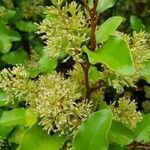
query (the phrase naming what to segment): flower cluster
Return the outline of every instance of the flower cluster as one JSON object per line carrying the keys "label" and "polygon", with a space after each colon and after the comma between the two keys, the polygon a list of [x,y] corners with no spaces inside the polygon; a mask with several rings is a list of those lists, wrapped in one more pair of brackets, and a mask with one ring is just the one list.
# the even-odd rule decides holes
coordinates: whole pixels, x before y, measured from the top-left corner
{"label": "flower cluster", "polygon": [[14,67],[11,69],[3,69],[0,73],[0,88],[4,90],[5,93],[6,91],[7,97],[7,101],[13,103],[18,103],[26,100],[26,96],[28,95],[30,90],[32,91],[35,87],[33,88],[34,85],[30,79],[29,81],[29,77],[24,67],[22,66],[17,66],[19,67]]}
{"label": "flower cluster", "polygon": [[137,127],[136,126],[136,125],[140,120],[141,122],[142,117],[140,112],[136,111],[136,104],[134,100],[133,101],[129,101],[131,100],[127,98],[122,97],[124,98],[120,98],[118,102],[118,106],[116,106],[117,104],[116,102],[111,105],[112,110],[114,119],[117,121],[121,122],[131,128]]}
{"label": "flower cluster", "polygon": [[86,37],[88,32],[88,24],[84,15],[83,16],[83,12],[77,4],[78,3],[74,2],[67,4],[61,8],[61,7],[56,0],[55,2],[55,6],[48,7],[46,11],[45,12],[46,17],[43,21],[39,26],[39,33],[45,34],[41,38],[44,39],[47,46],[46,47],[51,57],[58,57],[62,51],[63,52],[64,52],[71,55],[72,56],[79,56],[81,51],[82,51],[82,43],[86,41]]}
{"label": "flower cluster", "polygon": [[88,104],[82,97],[82,95],[77,84],[69,79],[65,79],[59,74],[58,74],[52,73],[54,74],[44,75],[40,76],[36,83],[38,91],[35,96],[36,96],[35,99],[31,99],[31,107],[33,107],[36,113],[40,116],[41,120],[40,123],[44,128],[46,130],[49,132],[60,132],[60,135],[64,135],[63,134],[67,135],[74,134],[74,132],[80,125],[83,120],[90,114],[90,110],[91,104]]}
{"label": "flower cluster", "polygon": [[33,0],[31,1],[22,1],[21,6],[22,13],[25,18],[29,18],[34,17],[32,18],[36,17],[36,16],[41,14],[44,9],[43,2],[44,4],[44,0]]}

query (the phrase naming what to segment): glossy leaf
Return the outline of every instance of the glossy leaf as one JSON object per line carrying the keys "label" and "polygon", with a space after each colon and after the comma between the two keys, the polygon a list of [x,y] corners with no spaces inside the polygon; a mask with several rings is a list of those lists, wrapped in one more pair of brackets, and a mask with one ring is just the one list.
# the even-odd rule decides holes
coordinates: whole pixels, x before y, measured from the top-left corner
{"label": "glossy leaf", "polygon": [[133,142],[134,138],[134,133],[128,128],[123,124],[115,121],[113,121],[108,135],[110,136],[108,136],[109,138],[109,143],[116,143],[122,145],[127,145]]}
{"label": "glossy leaf", "polygon": [[8,64],[12,65],[21,64],[25,63],[26,62],[28,58],[28,54],[23,50],[19,50],[15,51],[9,52],[5,54],[1,57],[2,60]]}
{"label": "glossy leaf", "polygon": [[112,112],[108,109],[104,109],[92,114],[85,122],[83,122],[79,130],[79,132],[75,139],[74,144],[73,143],[74,150],[107,150],[108,146],[107,136],[109,129],[111,125],[112,119]]}
{"label": "glossy leaf", "polygon": [[63,146],[65,139],[64,137],[58,138],[60,137],[55,136],[51,136],[46,133],[46,131],[43,131],[41,127],[39,126],[34,126],[26,132],[24,134],[22,138],[21,143],[17,150],[58,150]]}
{"label": "glossy leaf", "polygon": [[13,10],[8,10],[3,14],[5,15],[0,16],[0,23],[2,21],[6,23],[7,24],[9,20],[13,17],[15,17],[13,16],[17,13]]}
{"label": "glossy leaf", "polygon": [[25,133],[26,131],[27,133],[28,128],[26,128],[22,126],[16,126],[12,132],[8,139],[9,141],[10,142],[18,144],[20,144],[23,137]]}
{"label": "glossy leaf", "polygon": [[41,57],[41,58],[38,63],[39,63],[39,68],[40,72],[45,73],[50,73],[56,68],[57,64],[57,60],[49,57],[48,56],[45,56]]}
{"label": "glossy leaf", "polygon": [[101,74],[100,73],[96,68],[96,67],[91,66],[89,70],[89,77],[90,81],[94,82],[98,80],[99,79]]}
{"label": "glossy leaf", "polygon": [[88,50],[86,51],[88,55],[89,60],[91,64],[95,64],[100,62],[106,65],[111,69],[122,74],[127,75],[132,75],[134,72],[134,67],[131,55],[130,50],[126,42],[119,37],[110,37],[108,41],[99,49],[97,50],[99,51],[93,52]]}
{"label": "glossy leaf", "polygon": [[6,53],[10,50],[12,46],[12,42],[15,41],[20,41],[21,39],[21,38],[18,32],[11,30],[10,30],[5,27],[1,25],[0,26],[0,52],[5,53]]}
{"label": "glossy leaf", "polygon": [[37,29],[37,27],[34,23],[30,22],[21,21],[17,23],[16,22],[16,27],[20,30],[26,32],[35,32]]}
{"label": "glossy leaf", "polygon": [[16,108],[10,111],[5,111],[1,117],[0,120],[0,125],[5,126],[9,126],[20,125],[27,126],[31,127],[36,121],[37,118],[36,117],[32,111],[28,109],[26,110],[22,108]]}
{"label": "glossy leaf", "polygon": [[145,26],[141,19],[136,16],[132,16],[134,15],[130,16],[130,23],[133,30],[138,31],[145,29]]}
{"label": "glossy leaf", "polygon": [[129,150],[129,148],[124,146],[118,145],[109,145],[109,149],[107,150]]}
{"label": "glossy leaf", "polygon": [[9,126],[4,126],[0,125],[0,139],[3,139],[7,138],[8,134],[13,130],[14,126],[8,127]]}
{"label": "glossy leaf", "polygon": [[25,109],[17,108],[16,109],[12,109],[14,110],[4,112],[1,118],[0,119],[0,125],[6,126],[10,126],[17,125],[17,124],[20,125],[24,125],[26,121],[25,113]]}
{"label": "glossy leaf", "polygon": [[143,76],[146,80],[146,81],[150,83],[150,60],[149,60],[145,62],[145,67],[143,71]]}
{"label": "glossy leaf", "polygon": [[116,2],[116,0],[100,0],[98,1],[97,12],[102,12],[109,8],[113,7]]}
{"label": "glossy leaf", "polygon": [[134,132],[136,136],[136,140],[137,142],[146,143],[150,142],[150,114],[146,114],[142,116],[144,117],[143,118],[142,121],[138,123],[136,129],[135,127]]}
{"label": "glossy leaf", "polygon": [[27,72],[31,78],[33,78],[37,77],[39,73],[40,73],[39,68],[35,68],[31,67],[33,68],[29,68],[28,67]]}
{"label": "glossy leaf", "polygon": [[96,32],[96,42],[98,43],[102,43],[106,41],[109,37],[110,35],[114,35],[114,34],[116,30],[119,26],[123,20],[123,18],[119,16],[116,16],[112,17],[107,20],[100,26]]}

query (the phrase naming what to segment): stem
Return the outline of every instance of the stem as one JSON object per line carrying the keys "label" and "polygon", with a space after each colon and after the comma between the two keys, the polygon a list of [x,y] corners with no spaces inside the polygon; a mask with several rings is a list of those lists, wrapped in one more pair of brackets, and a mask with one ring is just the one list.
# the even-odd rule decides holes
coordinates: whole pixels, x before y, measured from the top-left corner
{"label": "stem", "polygon": [[[98,0],[93,0],[93,6],[94,6],[91,10],[87,2],[87,0],[82,0],[83,3],[88,12],[89,12],[91,24],[91,28],[90,43],[90,49],[93,51],[95,51],[96,47],[96,41],[95,34],[98,18],[98,17],[96,9],[98,4]],[[81,65],[84,71],[85,81],[85,86],[86,90],[85,97],[88,101],[89,100],[91,91],[89,84],[89,72],[90,64],[88,61],[84,63],[81,63]]]}
{"label": "stem", "polygon": [[90,90],[89,81],[89,77],[88,73],[89,73],[90,64],[88,63],[81,63],[81,65],[84,71],[85,81],[85,86],[86,90],[85,97],[88,101],[89,100],[90,94]]}
{"label": "stem", "polygon": [[91,9],[90,14],[91,24],[91,28],[90,43],[90,49],[93,51],[95,51],[96,47],[96,40],[95,33],[98,19],[98,15],[96,9],[98,4],[98,0],[93,0],[93,5],[95,6]]}

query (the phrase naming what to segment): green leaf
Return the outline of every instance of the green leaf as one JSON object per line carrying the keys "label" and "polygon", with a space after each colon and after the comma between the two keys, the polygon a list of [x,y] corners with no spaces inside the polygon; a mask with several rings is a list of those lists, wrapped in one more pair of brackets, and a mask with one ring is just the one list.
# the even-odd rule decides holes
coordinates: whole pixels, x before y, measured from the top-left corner
{"label": "green leaf", "polygon": [[14,110],[4,112],[1,118],[0,119],[0,125],[7,126],[13,126],[18,124],[19,125],[24,125],[26,122],[26,113],[25,109],[17,108],[16,109],[12,109]]}
{"label": "green leaf", "polygon": [[24,134],[28,129],[24,128],[26,127],[20,126],[16,126],[11,134],[8,138],[9,142],[13,143],[20,144]]}
{"label": "green leaf", "polygon": [[141,19],[136,16],[132,16],[134,15],[130,16],[130,23],[133,30],[138,31],[146,29],[145,28],[145,26]]}
{"label": "green leaf", "polygon": [[96,42],[98,43],[102,43],[106,41],[106,39],[107,41],[110,35],[114,35],[114,34],[116,30],[119,26],[123,20],[123,18],[119,16],[116,16],[112,17],[107,20],[100,26],[96,32]]}
{"label": "green leaf", "polygon": [[89,73],[89,77],[90,81],[95,82],[100,78],[101,74],[96,68],[97,67],[90,66]]}
{"label": "green leaf", "polygon": [[88,55],[89,60],[91,64],[95,64],[100,62],[105,64],[111,69],[122,74],[127,75],[131,75],[133,74],[135,69],[134,68],[133,61],[132,59],[130,50],[126,42],[119,37],[110,37],[108,41],[96,52],[94,52],[87,50],[86,51]]}
{"label": "green leaf", "polygon": [[143,71],[143,76],[148,83],[150,83],[150,59],[145,62],[145,67]]}
{"label": "green leaf", "polygon": [[33,110],[26,109],[28,110],[21,108],[16,108],[10,111],[5,111],[1,117],[0,120],[0,125],[5,126],[7,126],[11,127],[9,126],[20,125],[27,126],[31,127],[35,122],[36,124],[37,119],[36,115],[31,111]]}
{"label": "green leaf", "polygon": [[109,149],[107,150],[129,150],[129,148],[119,145],[109,145]]}
{"label": "green leaf", "polygon": [[30,127],[32,127],[37,121],[37,116],[32,109],[26,109],[26,125]]}
{"label": "green leaf", "polygon": [[133,142],[134,138],[134,133],[128,128],[123,124],[116,121],[113,121],[110,129],[108,135],[109,143],[116,143],[122,145],[127,145]]}
{"label": "green leaf", "polygon": [[88,5],[91,7],[93,7],[93,0],[88,0]]}
{"label": "green leaf", "polygon": [[17,22],[16,25],[17,28],[22,31],[29,32],[33,32],[37,31],[37,27],[33,22],[29,22],[21,21],[19,22]]}
{"label": "green leaf", "polygon": [[40,126],[33,126],[33,127],[26,132],[25,132],[21,141],[21,143],[17,150],[59,150],[63,145],[65,141],[65,138],[63,137],[60,138],[56,136],[52,136],[48,135],[45,131],[44,132]]}
{"label": "green leaf", "polygon": [[2,106],[6,105],[7,101],[6,102],[7,97],[6,93],[1,89],[0,90],[0,106]]}
{"label": "green leaf", "polygon": [[9,20],[13,17],[15,17],[13,16],[17,13],[13,10],[7,10],[3,16],[0,16],[0,22],[3,21],[7,24]]}
{"label": "green leaf", "polygon": [[104,109],[92,114],[85,122],[83,122],[79,130],[79,132],[75,139],[74,144],[73,143],[74,150],[106,150],[108,149],[108,145],[107,136],[109,129],[111,125],[112,119],[112,112],[108,109]]}
{"label": "green leaf", "polygon": [[38,63],[39,64],[39,68],[40,72],[45,73],[50,73],[56,68],[57,64],[57,60],[49,57],[50,56],[45,55],[43,56],[42,56]]}
{"label": "green leaf", "polygon": [[5,53],[6,53],[10,50],[12,46],[12,42],[15,41],[20,41],[21,39],[21,38],[18,32],[8,29],[5,27],[0,25],[0,52]]}
{"label": "green leaf", "polygon": [[28,57],[27,51],[26,53],[24,50],[19,50],[15,51],[9,52],[5,54],[1,57],[2,60],[8,64],[12,65],[21,64],[25,63],[27,61]]}
{"label": "green leaf", "polygon": [[14,126],[10,127],[8,127],[0,125],[0,139],[4,139],[7,138],[8,134],[13,130]]}
{"label": "green leaf", "polygon": [[39,68],[29,68],[28,67],[27,72],[31,78],[33,78],[37,77],[39,73],[40,73]]}
{"label": "green leaf", "polygon": [[116,0],[98,0],[97,12],[101,12],[100,13],[104,11],[109,8],[113,7],[116,2]]}
{"label": "green leaf", "polygon": [[136,129],[135,127],[134,132],[136,137],[136,141],[142,143],[146,143],[150,142],[150,114],[146,114],[142,116],[144,117],[143,118],[142,121],[138,123]]}

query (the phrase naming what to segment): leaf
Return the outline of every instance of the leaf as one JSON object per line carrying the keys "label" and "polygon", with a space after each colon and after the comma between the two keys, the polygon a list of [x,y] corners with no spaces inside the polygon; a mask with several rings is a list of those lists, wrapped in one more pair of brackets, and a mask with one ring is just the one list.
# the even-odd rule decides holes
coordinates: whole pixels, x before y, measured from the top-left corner
{"label": "leaf", "polygon": [[150,142],[150,114],[146,114],[142,116],[144,117],[143,118],[142,121],[138,123],[136,129],[135,127],[134,131],[136,138],[135,140],[140,143],[146,143]]}
{"label": "leaf", "polygon": [[13,143],[20,144],[24,134],[28,129],[24,128],[26,127],[20,126],[16,126],[9,137],[8,138],[9,142]]}
{"label": "leaf", "polygon": [[109,149],[107,150],[129,150],[128,147],[126,147],[119,145],[109,145]]}
{"label": "leaf", "polygon": [[145,67],[143,71],[143,76],[148,83],[150,83],[150,59],[145,62]]}
{"label": "leaf", "polygon": [[29,74],[30,78],[34,78],[38,76],[39,72],[40,74],[39,68],[35,68],[31,67],[32,68],[27,68],[27,73]]}
{"label": "leaf", "polygon": [[33,127],[26,132],[25,132],[21,141],[21,143],[17,150],[59,150],[63,145],[65,141],[65,138],[63,137],[52,136],[48,135],[45,131],[44,132],[40,126],[33,126]]}
{"label": "leaf", "polygon": [[79,130],[79,132],[75,139],[74,144],[73,143],[74,150],[107,150],[108,147],[107,136],[112,120],[112,112],[108,109],[104,109],[92,114],[85,122],[83,122]]}
{"label": "leaf", "polygon": [[3,106],[7,104],[7,100],[6,102],[7,97],[6,93],[1,89],[0,90],[0,106]]}
{"label": "leaf", "polygon": [[107,20],[100,26],[96,32],[96,42],[98,43],[102,43],[106,41],[106,39],[107,41],[110,35],[114,35],[114,34],[116,30],[119,26],[123,20],[123,18],[119,16],[116,16],[112,17]]}
{"label": "leaf", "polygon": [[17,22],[16,25],[17,28],[22,31],[29,32],[33,32],[37,31],[37,27],[34,23],[30,22],[20,21],[21,22]]}
{"label": "leaf", "polygon": [[32,127],[37,121],[37,116],[32,109],[26,109],[26,125],[30,127]]}
{"label": "leaf", "polygon": [[89,73],[89,79],[93,82],[95,82],[100,78],[101,74],[96,68],[97,67],[90,66]]}
{"label": "leaf", "polygon": [[0,125],[0,139],[4,139],[7,138],[8,134],[13,130],[14,126],[8,127]]}
{"label": "leaf", "polygon": [[28,54],[23,50],[22,49],[20,50],[9,52],[5,54],[1,57],[2,60],[8,64],[12,65],[21,64],[25,63],[26,62],[28,58]]}
{"label": "leaf", "polygon": [[130,16],[130,23],[133,30],[138,31],[146,29],[145,28],[145,26],[141,19],[136,16],[132,16],[134,15]]}
{"label": "leaf", "polygon": [[57,64],[57,60],[49,57],[50,56],[43,55],[45,56],[42,56],[38,63],[39,64],[39,68],[40,72],[45,73],[50,73],[56,68]]}
{"label": "leaf", "polygon": [[8,29],[4,26],[0,25],[0,52],[5,53],[6,53],[10,50],[12,46],[12,42],[15,41],[20,41],[21,39],[21,38],[18,32]]}
{"label": "leaf", "polygon": [[102,12],[109,8],[113,7],[116,2],[116,0],[98,0],[97,12],[101,13]]}
{"label": "leaf", "polygon": [[108,135],[109,143],[116,143],[122,145],[127,145],[133,142],[134,138],[134,133],[128,128],[123,124],[116,121],[113,121],[110,129]]}
{"label": "leaf", "polygon": [[88,5],[91,7],[93,7],[93,0],[88,0]]}
{"label": "leaf", "polygon": [[8,24],[8,21],[13,17],[15,17],[13,16],[17,13],[13,10],[8,10],[3,14],[5,15],[0,16],[0,22],[3,21],[7,24]]}
{"label": "leaf", "polygon": [[28,110],[21,108],[16,108],[10,111],[5,111],[1,117],[0,120],[0,125],[8,127],[6,126],[10,126],[9,127],[11,126],[18,125],[28,126],[30,127],[37,121],[37,117],[36,116],[31,110],[27,109]]}
{"label": "leaf", "polygon": [[134,68],[133,61],[132,59],[130,50],[126,42],[119,37],[110,37],[108,41],[99,49],[97,50],[99,51],[94,52],[87,50],[86,50],[89,60],[91,64],[95,64],[100,62],[105,64],[111,69],[122,74],[127,75],[131,75],[133,74],[135,69]]}
{"label": "leaf", "polygon": [[1,118],[0,119],[0,125],[7,126],[13,126],[18,124],[19,125],[24,125],[26,123],[26,119],[25,115],[26,113],[25,109],[17,108],[16,109],[12,109],[14,110],[4,112]]}

